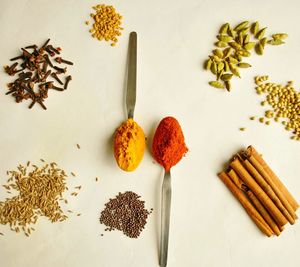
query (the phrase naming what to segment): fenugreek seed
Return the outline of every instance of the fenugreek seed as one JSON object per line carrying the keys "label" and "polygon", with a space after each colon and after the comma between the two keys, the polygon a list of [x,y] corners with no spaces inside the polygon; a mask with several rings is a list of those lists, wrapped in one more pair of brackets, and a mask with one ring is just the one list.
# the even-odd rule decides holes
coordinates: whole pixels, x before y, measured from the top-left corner
{"label": "fenugreek seed", "polygon": [[223,34],[227,33],[227,31],[229,27],[229,23],[226,23],[224,24],[220,27],[219,33],[221,34]]}
{"label": "fenugreek seed", "polygon": [[225,42],[226,43],[232,40],[232,37],[227,35],[218,35],[217,37],[219,41]]}
{"label": "fenugreek seed", "polygon": [[252,66],[249,64],[249,63],[241,62],[236,65],[240,68],[248,68]]}
{"label": "fenugreek seed", "polygon": [[250,30],[253,35],[256,35],[259,29],[259,23],[257,20],[256,22],[252,24]]}
{"label": "fenugreek seed", "polygon": [[259,55],[263,55],[263,50],[264,50],[261,44],[259,43],[258,42],[255,46],[255,52]]}
{"label": "fenugreek seed", "polygon": [[267,41],[268,44],[273,45],[280,45],[286,43],[280,39],[271,39]]}
{"label": "fenugreek seed", "polygon": [[250,42],[246,43],[243,47],[245,48],[243,49],[249,50],[253,49],[255,45],[255,42]]}
{"label": "fenugreek seed", "polygon": [[250,120],[255,120],[255,116],[251,116],[253,117],[250,117]]}
{"label": "fenugreek seed", "polygon": [[255,38],[260,39],[264,37],[266,29],[268,28],[266,27],[257,32],[257,35],[256,33]]}
{"label": "fenugreek seed", "polygon": [[262,116],[260,119],[259,117],[259,122],[262,123],[264,123],[264,118]]}
{"label": "fenugreek seed", "polygon": [[241,131],[245,131],[246,129],[247,128],[242,127],[238,129]]}
{"label": "fenugreek seed", "polygon": [[247,27],[249,23],[249,21],[244,21],[240,23],[234,28],[235,31],[239,31]]}
{"label": "fenugreek seed", "polygon": [[275,39],[286,39],[288,36],[288,34],[284,33],[276,33],[278,34],[274,34],[271,36]]}
{"label": "fenugreek seed", "polygon": [[266,125],[270,125],[270,121],[266,121],[265,123]]}
{"label": "fenugreek seed", "polygon": [[217,81],[210,81],[209,84],[213,87],[220,89],[224,89],[225,88],[223,84]]}
{"label": "fenugreek seed", "polygon": [[224,74],[221,76],[221,80],[226,81],[228,81],[232,78],[233,74]]}
{"label": "fenugreek seed", "polygon": [[219,41],[215,43],[215,47],[216,46],[220,48],[222,48],[227,47],[227,43],[222,41]]}

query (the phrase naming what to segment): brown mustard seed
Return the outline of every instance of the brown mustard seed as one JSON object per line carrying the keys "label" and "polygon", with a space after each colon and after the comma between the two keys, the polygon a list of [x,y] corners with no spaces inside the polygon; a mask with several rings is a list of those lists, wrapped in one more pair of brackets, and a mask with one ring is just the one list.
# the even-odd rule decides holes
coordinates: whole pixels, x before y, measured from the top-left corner
{"label": "brown mustard seed", "polygon": [[140,196],[133,192],[129,191],[124,193],[120,193],[114,198],[109,200],[105,205],[105,209],[101,212],[100,219],[100,223],[105,225],[108,227],[104,230],[107,231],[118,230],[123,232],[127,236],[131,238],[138,238],[141,233],[145,227],[148,217],[151,212],[145,209],[144,201],[140,200]]}

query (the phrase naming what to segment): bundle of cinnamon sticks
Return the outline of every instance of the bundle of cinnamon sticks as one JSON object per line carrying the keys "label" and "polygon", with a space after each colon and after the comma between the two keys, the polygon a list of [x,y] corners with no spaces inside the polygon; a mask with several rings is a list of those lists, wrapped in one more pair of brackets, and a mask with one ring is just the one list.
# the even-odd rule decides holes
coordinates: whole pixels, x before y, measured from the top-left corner
{"label": "bundle of cinnamon sticks", "polygon": [[288,222],[293,225],[297,218],[296,211],[299,206],[297,202],[280,180],[267,164],[258,152],[251,145],[247,149],[235,155],[231,161],[227,170],[217,174],[220,178],[233,194],[240,202],[250,217],[263,233],[269,237],[275,234],[275,235],[279,236],[284,229],[284,225]]}

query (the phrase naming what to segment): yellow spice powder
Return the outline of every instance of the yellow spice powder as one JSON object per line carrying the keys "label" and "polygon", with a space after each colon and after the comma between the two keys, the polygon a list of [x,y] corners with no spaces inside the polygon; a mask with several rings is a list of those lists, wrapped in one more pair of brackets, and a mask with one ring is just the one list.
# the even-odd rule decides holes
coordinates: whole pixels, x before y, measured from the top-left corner
{"label": "yellow spice powder", "polygon": [[129,119],[125,122],[116,130],[114,142],[114,154],[118,165],[122,170],[127,171],[132,171],[136,169],[140,163],[143,157],[145,148],[145,136],[143,130],[133,119]]}

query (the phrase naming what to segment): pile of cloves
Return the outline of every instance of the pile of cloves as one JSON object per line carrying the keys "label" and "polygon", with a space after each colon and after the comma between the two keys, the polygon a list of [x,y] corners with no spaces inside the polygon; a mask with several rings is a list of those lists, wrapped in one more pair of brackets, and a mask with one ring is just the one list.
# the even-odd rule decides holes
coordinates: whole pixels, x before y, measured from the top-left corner
{"label": "pile of cloves", "polygon": [[[14,81],[8,84],[8,91],[6,95],[11,94],[15,99],[18,104],[24,100],[31,99],[32,101],[29,106],[30,110],[36,102],[41,105],[43,109],[47,109],[43,102],[48,96],[49,88],[58,91],[63,91],[67,89],[69,83],[72,79],[72,75],[65,76],[63,80],[60,76],[65,75],[67,70],[66,66],[65,68],[53,65],[56,63],[61,64],[74,65],[71,61],[65,60],[60,57],[62,48],[58,47],[56,48],[49,44],[50,40],[49,38],[39,49],[37,45],[31,45],[20,49],[22,50],[22,54],[9,60],[11,61],[15,61],[19,60],[23,62],[16,62],[9,66],[4,66],[4,70],[8,75],[13,76],[17,74],[18,78]],[[58,82],[59,86],[55,86],[54,82]]]}

